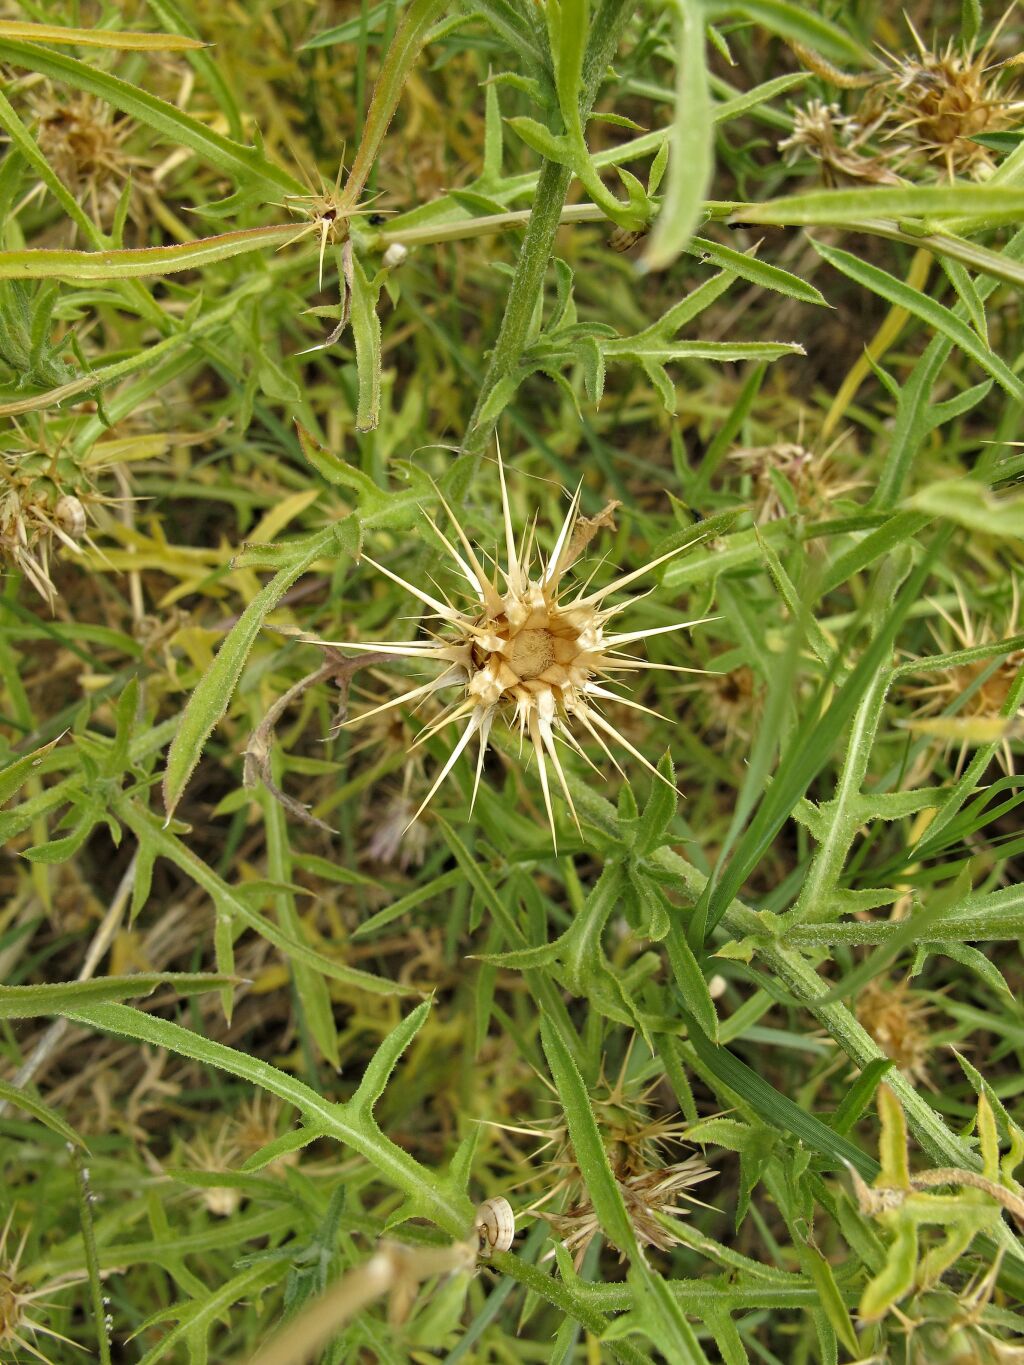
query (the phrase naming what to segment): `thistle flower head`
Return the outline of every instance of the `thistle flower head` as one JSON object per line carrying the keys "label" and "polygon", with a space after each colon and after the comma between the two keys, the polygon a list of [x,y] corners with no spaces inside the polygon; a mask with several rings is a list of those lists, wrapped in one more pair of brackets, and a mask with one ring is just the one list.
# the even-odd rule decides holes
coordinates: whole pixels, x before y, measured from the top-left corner
{"label": "thistle flower head", "polygon": [[[670,1166],[616,1178],[616,1183],[640,1246],[652,1246],[666,1252],[683,1240],[662,1220],[687,1216],[689,1210],[680,1200],[693,1201],[685,1191],[714,1174],[699,1157],[691,1157],[686,1161]],[[581,1187],[576,1199],[564,1213],[544,1215],[573,1257],[576,1270],[580,1268],[587,1249],[601,1228],[589,1194]]]}
{"label": "thistle flower head", "polygon": [[49,1294],[79,1280],[79,1276],[66,1276],[41,1286],[33,1286],[21,1280],[19,1270],[28,1236],[27,1227],[16,1250],[8,1258],[7,1245],[13,1217],[12,1209],[0,1233],[0,1353],[16,1349],[15,1359],[23,1360],[27,1357],[44,1362],[50,1360],[33,1344],[39,1334],[71,1346],[77,1346],[73,1341],[39,1322],[34,1315],[35,1309],[47,1306]]}
{"label": "thistle flower head", "polygon": [[[1010,5],[982,47],[950,40],[942,51],[928,47],[907,18],[915,50],[897,55],[882,49],[882,67],[873,73],[849,74],[836,68],[799,42],[792,45],[802,63],[832,87],[867,91],[853,119],[842,116],[837,106],[814,100],[796,117],[793,136],[780,144],[780,150],[793,154],[804,151],[820,161],[825,175],[899,184],[899,178],[890,167],[927,159],[942,163],[951,182],[959,173],[986,180],[996,166],[991,152],[977,140],[978,136],[1018,127],[1024,114],[1019,88],[1005,78],[1006,69],[1017,64],[1018,57],[1002,62],[992,60],[1002,28],[1014,6]],[[860,145],[878,131],[890,145],[890,155],[884,159],[859,155]]]}
{"label": "thistle flower head", "polygon": [[[189,1143],[181,1143],[180,1155],[187,1160],[189,1169],[201,1172],[204,1177],[225,1174],[234,1175],[243,1157],[228,1125],[223,1125],[213,1135],[199,1134]],[[200,1189],[200,1197],[208,1212],[217,1217],[229,1217],[236,1213],[242,1201],[242,1193],[236,1186],[211,1184],[204,1182]]]}
{"label": "thistle flower head", "polygon": [[763,709],[763,699],[754,670],[747,663],[719,672],[713,671],[693,685],[697,690],[702,701],[701,715],[708,728],[723,735],[726,747],[749,740]]}
{"label": "thistle flower head", "polygon": [[[628,1074],[632,1043],[613,1084],[603,1075],[589,1097],[610,1168],[639,1243],[666,1251],[681,1241],[668,1220],[686,1217],[695,1198],[685,1191],[716,1174],[697,1154],[672,1162],[671,1157],[679,1154],[687,1126],[678,1115],[652,1113],[657,1080],[647,1086]],[[531,1178],[544,1181],[544,1193],[526,1209],[547,1220],[579,1269],[590,1243],[602,1229],[573,1149],[565,1119],[561,1115],[531,1126],[504,1124],[491,1125],[539,1141],[533,1158],[546,1157]],[[544,1206],[557,1202],[563,1206],[557,1213]]]}
{"label": "thistle flower head", "polygon": [[892,136],[903,136],[910,147],[943,164],[951,181],[958,172],[983,180],[995,169],[992,154],[974,139],[979,135],[1016,127],[1024,113],[1024,104],[1013,87],[1002,84],[1002,66],[991,61],[998,28],[981,50],[960,49],[952,39],[941,53],[928,49],[910,23],[917,52],[896,58],[887,53],[891,65],[884,89],[894,99],[888,118],[897,125]]}
{"label": "thistle flower head", "polygon": [[50,556],[55,543],[76,554],[80,552],[80,541],[88,542],[88,518],[91,507],[106,500],[97,493],[85,469],[63,450],[61,442],[51,448],[45,436],[37,442],[15,424],[11,441],[0,445],[0,557],[24,575],[51,608],[56,600],[56,592],[50,576]]}
{"label": "thistle flower head", "polygon": [[341,182],[345,168],[342,156],[334,183],[330,183],[318,172],[319,186],[309,171],[299,167],[308,187],[308,194],[287,194],[282,204],[288,211],[305,220],[305,225],[298,228],[292,242],[297,241],[308,235],[316,235],[319,240],[318,267],[318,288],[323,288],[323,268],[327,244],[338,245],[348,238],[350,218],[371,212],[368,206],[354,207],[349,205]]}
{"label": "thistle flower head", "polygon": [[863,124],[853,116],[843,114],[838,104],[812,99],[804,106],[795,110],[793,130],[790,136],[778,143],[777,148],[791,165],[805,154],[820,163],[823,181],[831,187],[847,181],[880,184],[899,184],[902,180],[880,158],[864,155],[858,148],[876,130],[877,122]]}
{"label": "thistle flower head", "polygon": [[932,1033],[929,1023],[933,1011],[925,1000],[915,992],[906,979],[893,981],[885,976],[871,980],[859,993],[856,1005],[857,1019],[901,1072],[915,1082],[927,1082],[928,1064]]}
{"label": "thistle flower head", "polygon": [[[960,747],[955,771],[961,771],[969,748],[991,741],[990,726],[1000,727],[999,760],[1007,775],[1014,771],[1011,718],[1003,716],[1008,697],[1024,658],[1024,651],[1016,649],[999,656],[972,658],[928,671],[929,681],[903,687],[903,695],[915,704],[914,714],[907,722],[908,728],[945,737],[947,751],[959,737]],[[967,652],[998,644],[999,640],[1019,634],[1021,627],[1019,587],[1014,578],[1009,608],[1001,631],[989,620],[974,617],[961,588],[957,588],[959,619],[938,603],[932,603],[953,638],[954,650]],[[949,652],[950,640],[933,631],[942,652]]]}
{"label": "thistle flower head", "polygon": [[456,694],[417,739],[417,745],[452,724],[462,724],[462,733],[412,820],[420,815],[475,736],[479,744],[473,795],[475,801],[492,726],[502,716],[536,754],[544,803],[553,837],[555,833],[548,768],[552,768],[575,820],[576,815],[555,737],[588,761],[578,731],[591,738],[621,773],[607,741],[616,742],[660,780],[665,780],[649,760],[606,719],[601,708],[606,703],[624,705],[652,715],[658,714],[610,689],[608,683],[648,667],[697,672],[671,665],[652,665],[626,652],[627,647],[647,637],[699,624],[690,620],[644,630],[618,631],[611,623],[630,602],[606,605],[608,598],[675,554],[674,549],[602,588],[571,586],[566,578],[601,524],[607,524],[610,508],[595,519],[581,518],[578,487],[548,555],[535,567],[534,529],[516,546],[504,470],[498,455],[506,563],[489,575],[447,502],[441,501],[454,529],[458,547],[430,520],[430,524],[469,587],[470,603],[462,608],[432,595],[364,555],[368,563],[421,601],[440,625],[425,638],[393,643],[357,644],[334,642],[338,647],[366,649],[441,664],[440,674],[345,724],[357,724],[392,707],[422,702],[451,690]]}
{"label": "thistle flower head", "polygon": [[40,150],[60,177],[78,197],[87,201],[95,216],[105,223],[111,219],[124,184],[129,178],[138,177],[145,160],[129,153],[125,145],[137,130],[133,119],[117,115],[106,101],[85,91],[58,91],[48,80],[28,96]]}
{"label": "thistle flower head", "polygon": [[862,487],[863,480],[848,477],[845,468],[836,458],[836,453],[848,434],[844,431],[823,450],[817,451],[804,445],[799,435],[797,441],[780,441],[771,445],[746,447],[734,450],[730,457],[751,474],[753,486],[753,509],[755,520],[760,524],[786,516],[789,510],[780,489],[780,479],[791,488],[796,503],[803,512],[822,515],[831,503]]}

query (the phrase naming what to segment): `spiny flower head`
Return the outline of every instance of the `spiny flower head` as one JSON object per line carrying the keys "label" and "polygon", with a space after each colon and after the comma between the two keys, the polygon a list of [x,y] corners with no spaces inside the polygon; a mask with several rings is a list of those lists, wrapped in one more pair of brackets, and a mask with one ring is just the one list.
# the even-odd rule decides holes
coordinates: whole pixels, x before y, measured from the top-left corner
{"label": "spiny flower head", "polygon": [[789,511],[776,479],[781,478],[791,489],[797,506],[805,513],[823,514],[831,503],[862,487],[864,481],[848,477],[845,469],[836,459],[836,452],[849,433],[843,432],[823,450],[816,451],[804,445],[799,435],[797,441],[780,441],[771,445],[746,447],[734,450],[730,457],[751,474],[753,485],[753,515],[759,524],[785,517]]}
{"label": "spiny flower head", "polygon": [[[682,1241],[662,1219],[687,1217],[689,1209],[678,1200],[693,1201],[685,1191],[714,1174],[697,1156],[673,1165],[615,1179],[630,1222],[641,1246],[652,1246],[666,1252]],[[602,1230],[589,1193],[581,1186],[575,1200],[565,1212],[543,1214],[572,1256],[578,1271],[593,1237]]]}
{"label": "spiny flower head", "polygon": [[86,200],[94,216],[105,224],[112,218],[124,184],[130,178],[138,181],[145,159],[130,154],[125,146],[137,128],[131,118],[119,117],[106,101],[85,91],[58,91],[46,80],[41,87],[30,94],[30,106],[35,119],[39,147],[54,170],[79,198]]}
{"label": "spiny flower head", "polygon": [[65,1276],[41,1286],[34,1287],[20,1279],[19,1270],[28,1236],[28,1227],[12,1257],[7,1258],[7,1244],[13,1217],[12,1208],[0,1233],[0,1359],[6,1359],[6,1352],[16,1349],[18,1353],[12,1359],[25,1360],[23,1353],[47,1364],[49,1359],[33,1343],[38,1333],[74,1347],[73,1341],[41,1323],[32,1315],[35,1309],[49,1306],[47,1295],[79,1280],[79,1276]]}
{"label": "spiny flower head", "polygon": [[867,91],[852,119],[842,116],[836,106],[814,100],[795,124],[793,136],[780,145],[780,151],[806,151],[821,161],[826,175],[835,170],[854,178],[876,179],[878,183],[899,183],[899,178],[878,159],[857,156],[857,148],[876,133],[891,146],[888,162],[902,166],[924,158],[942,163],[951,182],[960,173],[982,181],[996,168],[992,153],[975,139],[979,136],[1018,127],[1024,114],[1024,100],[1019,99],[1019,88],[1004,79],[1006,69],[1017,64],[1017,58],[999,62],[992,60],[1002,27],[1013,8],[1011,4],[981,48],[951,39],[942,51],[928,48],[907,18],[916,51],[897,55],[882,49],[882,64],[875,72],[852,74],[837,69],[814,51],[795,41],[792,45],[801,62],[828,84],[836,88]]}
{"label": "spiny flower head", "polygon": [[50,447],[45,437],[38,443],[16,426],[12,430],[13,443],[0,443],[0,557],[22,573],[51,607],[57,598],[49,570],[51,550],[55,541],[74,553],[79,553],[81,540],[90,543],[87,533],[89,507],[106,500],[97,494],[86,470],[60,446]]}
{"label": "spiny flower head", "polygon": [[430,520],[431,526],[469,586],[472,601],[464,608],[433,596],[365,555],[366,562],[424,603],[441,625],[425,639],[356,645],[333,641],[337,646],[377,651],[442,664],[440,674],[347,723],[358,723],[385,710],[454,690],[455,696],[417,738],[418,745],[452,724],[462,724],[462,734],[409,824],[420,815],[475,736],[479,744],[473,795],[475,801],[492,727],[498,717],[506,719],[536,754],[545,808],[555,838],[548,769],[550,763],[578,827],[576,814],[555,740],[559,738],[589,763],[575,730],[585,732],[621,773],[607,741],[617,742],[660,780],[665,780],[649,760],[604,717],[601,706],[612,702],[654,715],[649,709],[609,689],[608,682],[650,667],[691,673],[699,670],[649,664],[624,650],[645,637],[679,630],[699,622],[685,621],[644,630],[618,632],[611,623],[630,602],[607,606],[605,600],[678,552],[674,550],[596,590],[570,586],[566,577],[607,515],[589,520],[579,516],[582,484],[576,491],[549,555],[534,570],[534,529],[516,546],[504,470],[499,454],[498,462],[507,564],[488,574],[449,505],[441,497],[461,550]]}
{"label": "spiny flower head", "polygon": [[892,136],[905,135],[910,143],[927,156],[943,163],[951,181],[959,171],[982,180],[995,168],[990,151],[974,140],[979,135],[1017,126],[1024,109],[1015,89],[1001,86],[1002,69],[990,63],[998,29],[980,51],[959,49],[952,39],[941,53],[929,50],[907,19],[918,51],[910,56],[890,57],[891,69],[885,90],[896,97],[888,118],[898,125]]}
{"label": "spiny flower head", "polygon": [[[681,1241],[666,1220],[686,1217],[695,1198],[686,1191],[715,1174],[697,1154],[674,1162],[671,1157],[679,1154],[686,1126],[679,1116],[652,1113],[658,1080],[647,1085],[628,1075],[631,1043],[614,1084],[602,1076],[589,1096],[610,1169],[639,1243],[666,1251]],[[563,1116],[532,1125],[492,1124],[508,1132],[519,1133],[540,1142],[532,1155],[536,1159],[548,1154],[530,1179],[544,1182],[544,1193],[527,1209],[548,1221],[579,1269],[589,1245],[602,1229],[575,1154]],[[558,1213],[544,1207],[556,1201],[563,1206]]]}

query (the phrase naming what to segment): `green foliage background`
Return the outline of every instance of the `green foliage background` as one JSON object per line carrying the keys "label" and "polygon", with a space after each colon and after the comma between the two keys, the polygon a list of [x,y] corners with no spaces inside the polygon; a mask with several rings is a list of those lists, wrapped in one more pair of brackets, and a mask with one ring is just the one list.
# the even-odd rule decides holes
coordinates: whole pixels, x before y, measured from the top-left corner
{"label": "green foliage background", "polygon": [[[0,222],[0,831],[6,841],[0,909],[0,1357],[114,1361],[355,1361],[1011,1361],[1022,1351],[1020,936],[1021,538],[1024,155],[1012,89],[1021,23],[978,4],[917,6],[909,18],[878,0],[810,7],[783,0],[532,0],[62,4],[22,2],[0,15]],[[471,815],[472,765],[460,762],[421,822],[402,832],[454,742],[444,732],[413,751],[424,717],[406,709],[348,730],[334,724],[418,675],[383,658],[347,666],[306,639],[369,641],[407,636],[411,597],[360,559],[363,549],[412,583],[452,582],[426,520],[446,497],[484,554],[500,540],[496,439],[501,439],[517,524],[558,525],[578,480],[587,516],[618,503],[586,566],[604,584],[676,549],[631,609],[638,630],[709,615],[706,625],[648,640],[650,661],[707,671],[638,673],[632,698],[659,714],[608,713],[665,782],[632,760],[564,758],[582,830],[559,805],[556,852],[533,768],[501,733]],[[924,137],[935,119],[867,127],[870,90],[899,105],[910,63],[947,47],[954,86],[980,52],[991,101],[949,163]],[[674,1167],[697,1147],[714,1170],[682,1214],[654,1210],[668,1246],[651,1247],[623,1172]],[[519,1215],[517,1242],[473,1267],[475,1206],[504,1195]],[[799,133],[816,100],[841,148],[839,170]],[[575,1217],[594,1232],[577,1266],[556,1242]],[[360,1300],[375,1254],[405,1268]],[[314,1346],[310,1304],[338,1313]]]}

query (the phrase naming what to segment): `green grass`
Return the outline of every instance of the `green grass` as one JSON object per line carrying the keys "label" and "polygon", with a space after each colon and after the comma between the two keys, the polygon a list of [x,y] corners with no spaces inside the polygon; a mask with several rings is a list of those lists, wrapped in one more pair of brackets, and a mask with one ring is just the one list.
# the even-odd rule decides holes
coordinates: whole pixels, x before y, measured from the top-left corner
{"label": "green grass", "polygon": [[[1024,1345],[1021,890],[1024,711],[1022,360],[1024,154],[1013,108],[1014,31],[994,7],[944,4],[918,22],[921,49],[896,6],[595,0],[390,0],[347,7],[164,0],[132,5],[22,2],[0,19],[0,559],[0,1157],[0,1360],[135,1362],[694,1362],[1002,1362]],[[463,603],[447,503],[484,566],[507,563],[498,443],[517,545],[533,523],[546,556],[578,483],[586,551],[565,578],[624,587],[642,666],[600,711],[624,743],[576,722],[547,762],[552,824],[536,757],[499,716],[475,797],[475,741],[408,829],[460,736],[430,724],[459,692],[359,717],[435,676],[438,665],[317,644],[408,641],[435,627],[412,590]],[[512,1246],[480,1241],[481,1204],[506,1199],[517,1220]]]}

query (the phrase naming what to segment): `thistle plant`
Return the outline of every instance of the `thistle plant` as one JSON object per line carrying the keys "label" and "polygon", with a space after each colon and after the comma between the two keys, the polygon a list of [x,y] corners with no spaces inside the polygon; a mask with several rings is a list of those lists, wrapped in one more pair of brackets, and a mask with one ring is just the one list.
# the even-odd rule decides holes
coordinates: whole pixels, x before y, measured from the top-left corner
{"label": "thistle plant", "polygon": [[1024,134],[1015,10],[942,0],[908,25],[893,6],[749,0],[400,0],[352,5],[24,0],[0,13],[0,1154],[0,1361],[347,1365],[365,1360],[650,1365],[1007,1363],[1024,1355],[1021,1048],[1022,667]]}

